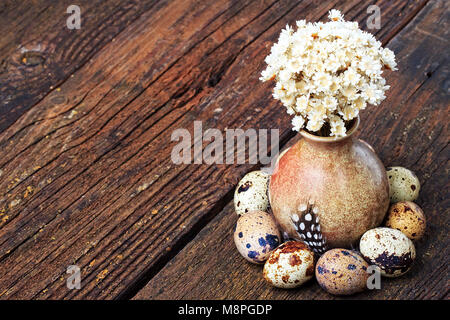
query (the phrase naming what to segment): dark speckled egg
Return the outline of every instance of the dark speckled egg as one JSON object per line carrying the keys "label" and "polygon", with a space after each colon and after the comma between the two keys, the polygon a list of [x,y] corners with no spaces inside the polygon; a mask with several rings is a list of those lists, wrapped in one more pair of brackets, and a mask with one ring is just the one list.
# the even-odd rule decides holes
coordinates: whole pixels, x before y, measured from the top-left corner
{"label": "dark speckled egg", "polygon": [[264,262],[268,258],[270,254],[280,243],[280,233],[277,227],[277,225],[272,215],[262,211],[251,211],[240,217],[237,222],[234,233],[234,241],[238,250],[242,256],[250,262],[259,264]]}
{"label": "dark speckled egg", "polygon": [[363,234],[360,240],[360,251],[364,258],[372,264],[378,266],[381,270],[381,275],[388,277],[397,277],[402,275],[409,270],[416,256],[416,252],[413,242],[402,232],[396,229],[383,227],[379,227],[370,230]]}
{"label": "dark speckled egg", "polygon": [[363,291],[367,288],[367,280],[369,276],[367,272],[368,264],[357,252],[345,249],[333,249],[324,253],[317,262],[315,272],[316,278],[321,287],[328,292],[334,295],[349,295]]}

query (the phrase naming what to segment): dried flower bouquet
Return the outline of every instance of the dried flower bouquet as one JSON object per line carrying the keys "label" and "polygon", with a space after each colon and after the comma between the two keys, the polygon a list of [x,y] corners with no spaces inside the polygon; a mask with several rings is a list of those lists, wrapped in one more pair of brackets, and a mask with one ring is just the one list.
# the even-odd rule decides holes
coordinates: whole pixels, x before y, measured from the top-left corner
{"label": "dried flower bouquet", "polygon": [[271,47],[271,52],[266,58],[267,68],[263,71],[260,80],[265,81],[276,79],[276,83],[273,94],[274,98],[280,100],[287,109],[288,114],[294,115],[292,122],[293,130],[298,131],[304,128],[311,132],[337,137],[345,136],[347,131],[346,124],[358,116],[360,110],[366,109],[367,104],[377,105],[385,99],[385,92],[389,87],[382,75],[384,67],[396,71],[396,63],[394,54],[390,49],[382,47],[380,42],[371,34],[359,29],[357,22],[344,21],[342,14],[337,10],[331,10],[329,14],[330,21],[326,23],[308,23],[304,20],[297,21],[297,30],[295,31],[288,25],[281,33],[277,42]]}

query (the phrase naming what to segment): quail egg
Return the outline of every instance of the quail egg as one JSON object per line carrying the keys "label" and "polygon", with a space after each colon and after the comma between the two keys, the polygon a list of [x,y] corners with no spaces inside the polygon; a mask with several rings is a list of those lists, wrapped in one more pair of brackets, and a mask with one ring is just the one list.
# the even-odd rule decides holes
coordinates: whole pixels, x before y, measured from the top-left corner
{"label": "quail egg", "polygon": [[363,234],[360,241],[360,251],[364,258],[371,264],[378,266],[381,270],[381,275],[388,277],[397,277],[402,275],[409,270],[416,256],[416,253],[414,245],[410,239],[403,233],[399,230],[385,227],[377,227],[379,228],[372,229]]}
{"label": "quail egg", "polygon": [[239,252],[244,258],[253,263],[263,263],[269,256],[271,251],[275,249],[280,243],[280,234],[276,222],[271,214],[261,211],[250,211],[244,215],[240,216],[237,222],[234,234],[234,241]]}
{"label": "quail egg", "polygon": [[402,201],[394,204],[390,207],[385,225],[390,228],[396,229],[402,232],[412,240],[416,240],[420,239],[424,235],[426,226],[426,219],[424,214],[422,210],[418,205],[413,202],[407,201]]}
{"label": "quail egg", "polygon": [[389,194],[391,203],[402,201],[413,201],[417,199],[419,195],[420,188],[420,184],[419,180],[415,174],[411,170],[401,167],[387,167],[387,172],[390,190]]}
{"label": "quail egg", "polygon": [[263,268],[263,275],[266,281],[267,281],[272,285],[279,288],[294,288],[301,285],[313,277],[314,273],[314,254],[303,242],[295,241],[289,241],[282,244],[271,253]]}
{"label": "quail egg", "polygon": [[257,210],[266,211],[269,206],[269,201],[267,193],[268,186],[269,176],[268,174],[262,171],[254,171],[245,175],[239,183],[235,191],[234,196],[234,202],[235,210],[238,215],[243,215],[250,211]]}
{"label": "quail egg", "polygon": [[368,264],[359,254],[354,251],[343,249],[333,249],[324,253],[318,260],[315,271],[317,281],[324,290],[334,295],[349,295],[363,291],[367,288],[367,280],[369,276],[367,272]]}

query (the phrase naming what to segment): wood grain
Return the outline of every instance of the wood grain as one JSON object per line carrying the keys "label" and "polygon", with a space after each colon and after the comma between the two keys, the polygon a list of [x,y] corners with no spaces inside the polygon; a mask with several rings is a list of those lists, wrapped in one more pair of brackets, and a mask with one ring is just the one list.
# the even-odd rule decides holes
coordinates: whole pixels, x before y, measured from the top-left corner
{"label": "wood grain", "polygon": [[69,0],[58,1],[46,0],[20,1],[14,0],[4,0],[0,5],[0,27],[2,34],[0,41],[0,115],[0,133],[18,119],[26,111],[52,92],[72,74],[92,58],[98,51],[138,18],[145,13],[149,16],[157,17],[162,7],[167,6],[167,1],[138,1],[128,0],[124,1],[116,0],[105,1],[99,0],[79,1],[75,3],[81,8],[81,28],[77,30],[71,30],[67,28],[66,21],[69,16],[66,9],[75,2]]}
{"label": "wood grain", "polygon": [[[282,128],[281,139],[286,142],[291,136],[289,118],[271,98],[270,85],[262,85],[258,79],[265,55],[282,27],[301,18],[312,20],[324,19],[328,10],[334,7],[346,11],[347,18],[363,21],[367,18],[366,5],[358,1],[222,1],[180,1],[176,2],[162,2],[156,14],[151,10],[139,17],[102,48],[54,90],[33,105],[0,135],[1,158],[0,163],[0,298],[5,299],[30,298],[68,299],[128,297],[155,274],[220,211],[229,200],[235,184],[254,165],[175,165],[170,161],[171,133],[178,128],[187,128],[191,133],[194,120],[203,121],[203,128]],[[392,8],[382,11],[383,29],[394,31],[385,32],[380,36],[386,41],[392,38],[394,32],[403,28],[427,1],[390,1]],[[414,95],[403,94],[402,90],[416,90],[430,78],[414,73],[412,68],[408,84],[396,90],[390,103],[398,105]],[[71,291],[66,288],[66,267],[77,264],[82,270],[82,289]],[[367,130],[373,130],[377,122],[366,119]],[[423,68],[429,67],[429,59],[424,59]],[[412,44],[404,48],[405,56],[411,49]],[[436,140],[443,132],[432,132]],[[384,118],[380,110],[376,119]],[[386,2],[377,2],[384,8]]]}
{"label": "wood grain", "polygon": [[[449,107],[448,102],[448,53],[444,53],[448,43],[448,29],[439,27],[448,23],[449,8],[441,1],[432,1],[424,9],[404,30],[389,43],[389,47],[395,51],[399,61],[399,72],[389,75],[388,81],[391,85],[387,100],[369,115],[365,114],[359,136],[373,145],[386,165],[399,165],[408,167],[417,172],[423,184],[418,202],[426,212],[428,227],[425,237],[416,243],[417,259],[411,271],[401,278],[393,279],[382,278],[382,290],[375,290],[348,297],[352,299],[445,299],[448,294],[448,253],[449,175],[448,120]],[[270,287],[262,278],[262,267],[248,263],[239,255],[233,243],[232,230],[237,220],[231,200],[221,213],[217,216],[161,271],[136,295],[135,299],[330,299],[336,298],[323,291],[314,280],[296,290],[283,290]],[[434,48],[432,52],[424,48]]]}

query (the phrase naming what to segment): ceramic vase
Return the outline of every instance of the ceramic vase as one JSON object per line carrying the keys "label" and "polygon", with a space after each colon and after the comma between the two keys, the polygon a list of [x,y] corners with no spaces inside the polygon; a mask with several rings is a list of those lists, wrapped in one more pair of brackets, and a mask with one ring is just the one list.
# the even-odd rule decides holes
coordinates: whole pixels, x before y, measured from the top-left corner
{"label": "ceramic vase", "polygon": [[359,125],[359,118],[357,118],[345,137],[320,137],[304,131],[299,132],[302,138],[279,158],[269,182],[269,200],[274,215],[281,227],[291,238],[299,239],[299,235],[294,226],[293,219],[294,214],[300,215],[306,206],[315,210],[320,221],[321,231],[327,242],[328,247],[349,247],[356,243],[364,232],[381,224],[389,206],[389,187],[385,168],[371,146],[367,143],[354,137]]}

